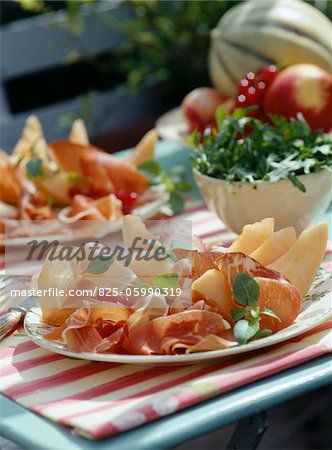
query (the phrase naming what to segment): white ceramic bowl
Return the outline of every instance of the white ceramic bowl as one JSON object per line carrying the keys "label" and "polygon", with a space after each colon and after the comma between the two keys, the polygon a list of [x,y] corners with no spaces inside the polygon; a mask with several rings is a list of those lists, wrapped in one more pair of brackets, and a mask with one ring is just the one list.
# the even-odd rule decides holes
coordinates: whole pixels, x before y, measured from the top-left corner
{"label": "white ceramic bowl", "polygon": [[288,180],[281,180],[277,182],[259,181],[255,190],[250,183],[243,183],[235,182],[232,186],[225,181],[207,176],[194,169],[193,172],[194,178],[209,209],[217,214],[226,225],[236,233],[240,233],[244,225],[255,222],[267,217],[275,218],[275,230],[290,226],[294,226],[298,234],[304,229],[316,218],[325,212],[332,198],[332,173],[327,170],[299,176],[299,180],[305,185],[307,191],[303,193]]}

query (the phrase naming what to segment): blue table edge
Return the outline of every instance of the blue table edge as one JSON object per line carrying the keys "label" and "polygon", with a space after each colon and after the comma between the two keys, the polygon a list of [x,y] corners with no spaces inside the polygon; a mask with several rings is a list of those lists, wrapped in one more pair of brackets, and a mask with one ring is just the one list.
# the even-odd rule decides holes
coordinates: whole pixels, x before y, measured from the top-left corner
{"label": "blue table edge", "polygon": [[39,450],[58,450],[64,448],[68,450],[122,450],[128,448],[139,450],[150,450],[171,448],[181,443],[217,429],[271,407],[329,384],[332,380],[332,358],[328,354],[311,361],[242,387],[181,411],[148,424],[113,437],[98,441],[92,441],[82,437],[76,436],[69,430],[37,415],[31,413],[23,407],[1,394],[0,399],[0,410],[6,413],[2,421],[1,434],[5,437],[28,449]]}
{"label": "blue table edge", "polygon": [[[94,449],[122,450],[126,448],[141,450],[150,450],[169,448],[179,444],[185,441],[209,432],[270,407],[328,384],[332,379],[332,364],[329,354],[312,361],[219,396],[210,400],[149,424],[101,441],[92,441],[75,435],[69,430],[33,413],[1,394],[0,395],[0,434],[27,449],[39,450],[58,450],[63,448],[67,450]],[[156,156],[166,170],[173,166],[175,159],[177,164],[186,166],[186,176],[194,185],[191,169],[188,163],[189,151],[178,144],[162,141],[158,145]],[[127,156],[130,151],[126,150],[117,155],[123,157]],[[197,189],[193,195],[198,196]]]}

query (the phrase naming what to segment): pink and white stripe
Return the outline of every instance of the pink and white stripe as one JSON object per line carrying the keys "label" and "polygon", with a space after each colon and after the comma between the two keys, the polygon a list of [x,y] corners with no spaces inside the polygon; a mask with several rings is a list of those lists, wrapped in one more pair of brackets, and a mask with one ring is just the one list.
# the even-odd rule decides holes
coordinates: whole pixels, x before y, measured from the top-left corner
{"label": "pink and white stripe", "polygon": [[[331,323],[325,323],[315,329],[288,341],[263,350],[206,365],[159,367],[132,366],[123,364],[101,363],[70,359],[41,349],[24,335],[15,333],[0,343],[1,370],[0,377],[0,388],[5,395],[32,411],[75,430],[82,435],[94,439],[100,439],[154,420],[210,398],[216,396],[332,351]],[[216,216],[207,211],[201,203],[192,202],[182,216],[193,221],[193,232],[209,242],[229,243],[235,237],[224,226]],[[11,261],[14,267],[24,267],[24,263],[15,252]],[[332,250],[330,244],[324,264],[326,268],[331,266]],[[38,265],[33,269],[38,270]]]}
{"label": "pink and white stripe", "polygon": [[78,432],[93,439],[100,439],[203,401],[207,398],[229,391],[243,385],[314,358],[331,351],[331,323],[325,323],[305,334],[270,348],[208,365],[161,367],[150,368],[118,364],[98,363],[67,359],[38,348],[24,337],[12,335],[2,343],[1,356],[5,357],[5,362],[0,379],[0,384],[5,395],[33,411],[59,423],[75,428]]}

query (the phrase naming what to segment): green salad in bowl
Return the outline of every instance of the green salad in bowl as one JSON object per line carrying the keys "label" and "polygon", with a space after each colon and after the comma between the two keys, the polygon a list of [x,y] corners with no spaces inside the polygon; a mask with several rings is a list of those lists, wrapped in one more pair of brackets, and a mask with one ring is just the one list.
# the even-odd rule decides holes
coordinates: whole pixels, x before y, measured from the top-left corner
{"label": "green salad in bowl", "polygon": [[222,221],[234,231],[239,232],[245,223],[251,223],[266,217],[275,217],[277,228],[293,225],[299,232],[308,226],[314,219],[325,211],[331,199],[332,165],[332,141],[331,136],[320,131],[312,132],[300,113],[296,119],[289,120],[279,116],[271,116],[269,123],[247,116],[251,109],[236,109],[232,115],[228,117],[224,109],[220,108],[217,112],[217,128],[206,130],[203,136],[195,131],[188,139],[188,144],[196,150],[192,158],[194,177],[209,208],[218,214]]}

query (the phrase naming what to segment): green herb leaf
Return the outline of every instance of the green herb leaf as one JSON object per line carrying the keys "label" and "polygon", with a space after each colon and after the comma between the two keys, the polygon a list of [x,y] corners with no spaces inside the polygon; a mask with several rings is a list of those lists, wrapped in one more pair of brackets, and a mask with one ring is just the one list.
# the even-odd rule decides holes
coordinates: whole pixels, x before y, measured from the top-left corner
{"label": "green herb leaf", "polygon": [[32,176],[30,177],[35,177],[42,174],[42,163],[43,163],[41,159],[35,159],[27,162],[26,167],[28,175]]}
{"label": "green herb leaf", "polygon": [[219,106],[216,111],[216,122],[218,127],[218,129],[227,117],[227,113],[226,110],[223,106]]}
{"label": "green herb leaf", "polygon": [[296,187],[301,191],[304,193],[306,192],[306,188],[302,182],[300,181],[298,177],[293,174],[289,174],[288,177],[289,179],[295,187]]}
{"label": "green herb leaf", "polygon": [[138,165],[138,168],[149,181],[153,183],[159,178],[162,172],[162,170],[160,164],[155,160],[148,160],[150,161],[145,161]]}
{"label": "green herb leaf", "polygon": [[253,322],[249,322],[248,320],[243,319],[235,323],[234,330],[234,335],[237,341],[240,345],[247,343],[248,341],[254,337],[259,330],[259,324],[257,321]]}
{"label": "green herb leaf", "polygon": [[233,293],[235,298],[239,303],[243,305],[252,307],[256,306],[257,301],[260,295],[260,289],[259,284],[255,281],[253,277],[244,273],[238,273],[234,280],[233,289]]}
{"label": "green herb leaf", "polygon": [[35,150],[36,144],[40,138],[41,137],[37,137],[30,147],[28,151],[29,153],[29,155],[31,159],[35,159]]}
{"label": "green herb leaf", "polygon": [[171,192],[170,194],[169,201],[169,205],[172,210],[173,214],[177,215],[181,213],[183,209],[184,205],[184,201],[180,194],[179,194],[176,192]]}
{"label": "green herb leaf", "polygon": [[267,307],[266,307],[261,311],[261,315],[262,314],[272,317],[276,319],[280,322],[281,322],[281,320],[277,314],[271,309]]}
{"label": "green herb leaf", "polygon": [[260,312],[259,308],[254,308],[256,309],[251,309],[250,311],[250,315],[253,319],[257,320],[255,319],[259,319],[260,313]]}
{"label": "green herb leaf", "polygon": [[81,182],[86,181],[87,178],[84,176],[76,172],[67,172],[67,177],[68,181],[73,182]]}
{"label": "green herb leaf", "polygon": [[139,170],[147,177],[150,182],[150,185],[158,185],[158,190],[163,191],[169,194],[168,205],[174,215],[180,214],[184,206],[184,201],[180,193],[191,190],[192,186],[185,179],[185,169],[181,166],[176,166],[171,169],[169,173],[165,173],[158,162],[154,160],[149,161],[145,161],[138,166]]}
{"label": "green herb leaf", "polygon": [[156,288],[169,290],[173,288],[174,289],[178,286],[179,276],[175,273],[166,273],[168,274],[161,275],[154,278],[152,282],[153,286]]}
{"label": "green herb leaf", "polygon": [[245,308],[239,307],[237,308],[236,308],[231,311],[231,315],[234,320],[237,321],[241,319],[245,316],[246,312]]}
{"label": "green herb leaf", "polygon": [[176,189],[181,192],[186,192],[191,191],[192,187],[191,183],[184,181],[183,181],[176,184]]}
{"label": "green herb leaf", "polygon": [[255,338],[256,339],[264,338],[270,336],[272,334],[272,330],[268,329],[262,329],[264,330],[260,330],[256,333]]}
{"label": "green herb leaf", "polygon": [[257,106],[250,106],[252,107],[242,108],[236,108],[233,113],[232,116],[232,118],[237,119],[241,119],[249,115],[248,114],[248,113],[257,109]]}
{"label": "green herb leaf", "polygon": [[199,130],[194,130],[186,139],[186,144],[191,148],[197,149],[201,139],[201,134],[197,131]]}
{"label": "green herb leaf", "polygon": [[114,259],[112,258],[106,259],[102,259],[99,257],[94,258],[96,259],[91,260],[88,266],[84,272],[81,273],[97,274],[101,274],[104,273],[108,270],[112,263]]}

